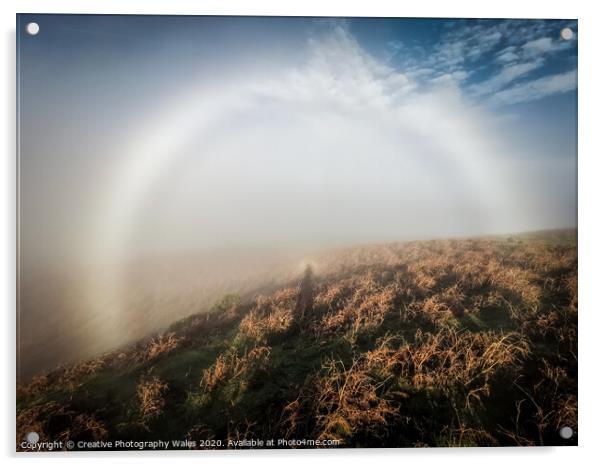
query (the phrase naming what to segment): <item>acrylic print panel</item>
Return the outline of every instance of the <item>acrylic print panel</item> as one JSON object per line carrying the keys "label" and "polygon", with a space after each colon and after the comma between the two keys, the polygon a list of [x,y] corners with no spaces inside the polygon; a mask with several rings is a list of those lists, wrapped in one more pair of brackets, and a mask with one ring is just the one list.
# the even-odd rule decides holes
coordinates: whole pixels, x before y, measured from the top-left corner
{"label": "acrylic print panel", "polygon": [[577,445],[577,271],[576,164],[577,22],[573,20],[119,16],[22,14],[17,17],[18,61],[19,199],[17,451],[68,450],[522,446]]}

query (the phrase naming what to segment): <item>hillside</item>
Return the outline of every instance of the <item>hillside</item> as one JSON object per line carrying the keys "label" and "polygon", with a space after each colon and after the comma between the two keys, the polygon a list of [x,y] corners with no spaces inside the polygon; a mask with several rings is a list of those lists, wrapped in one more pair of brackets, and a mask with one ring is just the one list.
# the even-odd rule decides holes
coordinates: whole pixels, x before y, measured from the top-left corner
{"label": "hillside", "polygon": [[565,441],[557,434],[562,425],[577,429],[577,248],[575,231],[558,231],[516,236],[398,243],[342,249],[313,259],[297,282],[245,299],[229,294],[207,310],[174,323],[167,331],[127,348],[40,375],[17,389],[17,449],[28,431],[39,432],[42,441],[77,441],[154,440],[192,441],[181,448],[232,448],[256,446],[253,442],[281,439],[274,447],[312,446],[299,440],[324,441],[324,446],[468,446],[577,444],[576,436]]}

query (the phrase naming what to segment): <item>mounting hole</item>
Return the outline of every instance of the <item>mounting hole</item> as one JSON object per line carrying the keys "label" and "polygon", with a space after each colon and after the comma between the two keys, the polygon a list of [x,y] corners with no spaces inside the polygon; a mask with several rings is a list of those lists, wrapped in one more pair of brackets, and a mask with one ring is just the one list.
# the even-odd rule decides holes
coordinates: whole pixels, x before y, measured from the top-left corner
{"label": "mounting hole", "polygon": [[570,439],[573,435],[573,430],[571,427],[565,426],[561,428],[559,432],[560,437],[566,440],[566,439]]}
{"label": "mounting hole", "polygon": [[33,432],[33,431],[26,434],[26,441],[29,443],[34,444],[38,442],[40,438],[39,434],[37,432]]}
{"label": "mounting hole", "polygon": [[568,28],[563,28],[560,33],[561,38],[568,41],[569,39],[570,41],[573,37],[573,33],[572,29]]}
{"label": "mounting hole", "polygon": [[39,24],[35,22],[31,22],[27,24],[25,29],[28,34],[34,36],[38,34],[40,29]]}

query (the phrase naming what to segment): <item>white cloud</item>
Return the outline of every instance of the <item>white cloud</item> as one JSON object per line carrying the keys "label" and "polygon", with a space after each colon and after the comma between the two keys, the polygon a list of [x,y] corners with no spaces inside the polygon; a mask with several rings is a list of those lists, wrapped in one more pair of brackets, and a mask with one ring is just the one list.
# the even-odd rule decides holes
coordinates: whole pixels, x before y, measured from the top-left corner
{"label": "white cloud", "polygon": [[515,46],[510,46],[503,49],[497,53],[496,60],[502,63],[507,63],[512,62],[519,59],[519,55],[517,55]]}
{"label": "white cloud", "polygon": [[558,52],[569,48],[571,45],[570,41],[560,40],[554,40],[549,37],[542,37],[525,43],[522,47],[522,52],[525,57],[530,57]]}
{"label": "white cloud", "polygon": [[492,93],[500,89],[521,77],[526,75],[532,71],[540,68],[543,64],[542,59],[529,62],[512,64],[504,66],[500,72],[491,78],[478,84],[474,85],[469,88],[469,92],[476,97]]}
{"label": "white cloud", "polygon": [[498,56],[498,60],[502,62],[511,62],[517,60],[519,57],[516,53],[508,51]]}
{"label": "white cloud", "polygon": [[522,46],[523,51],[529,54],[538,53],[546,53],[551,51],[555,48],[551,38],[547,37],[537,39],[528,42]]}
{"label": "white cloud", "polygon": [[[521,77],[545,64],[543,60],[550,56],[574,46],[574,41],[561,40],[559,35],[562,27],[567,27],[565,23],[554,21],[519,20],[493,21],[489,20],[476,20],[472,21],[458,21],[431,50],[422,47],[421,53],[403,46],[395,41],[388,46],[396,50],[391,53],[407,67],[415,70],[430,69],[431,73],[414,74],[410,72],[408,76],[416,77],[419,84],[462,83],[466,78],[457,79],[463,71],[467,73],[479,68],[484,69],[493,68],[497,65],[502,67],[494,76],[480,83],[472,83],[472,92],[479,96],[501,89]],[[495,50],[503,43],[509,44],[501,50]],[[567,25],[576,28],[575,24]]]}
{"label": "white cloud", "polygon": [[460,70],[449,73],[442,74],[435,77],[429,81],[433,84],[438,85],[450,86],[448,85],[456,86],[467,79],[470,73]]}
{"label": "white cloud", "polygon": [[437,74],[435,70],[431,68],[426,68],[417,67],[413,68],[409,68],[405,69],[405,73],[409,78],[415,80],[413,81],[418,81],[426,79],[432,76]]}
{"label": "white cloud", "polygon": [[495,94],[488,99],[488,103],[495,106],[506,105],[538,100],[552,95],[567,92],[577,88],[577,74],[576,69],[568,72],[544,77],[524,83],[518,84]]}

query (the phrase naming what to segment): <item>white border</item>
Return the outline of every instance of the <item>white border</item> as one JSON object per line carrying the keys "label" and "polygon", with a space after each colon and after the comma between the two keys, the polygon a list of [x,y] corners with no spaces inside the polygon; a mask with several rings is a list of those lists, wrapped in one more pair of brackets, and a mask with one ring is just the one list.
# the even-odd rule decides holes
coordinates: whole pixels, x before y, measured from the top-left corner
{"label": "white border", "polygon": [[579,347],[579,447],[549,448],[386,450],[198,452],[92,453],[49,454],[60,462],[71,460],[79,463],[84,458],[92,464],[105,464],[107,460],[124,462],[162,464],[167,460],[220,463],[238,460],[251,465],[280,464],[284,462],[288,465],[341,461],[352,464],[363,464],[370,461],[399,464],[454,464],[505,465],[509,463],[542,462],[553,465],[591,463],[596,458],[600,417],[600,339],[602,307],[599,291],[601,278],[600,232],[600,160],[602,153],[599,141],[601,100],[600,48],[602,24],[594,1],[575,0],[531,2],[523,0],[474,1],[470,0],[399,2],[379,0],[310,0],[300,1],[266,0],[103,0],[4,0],[0,3],[3,39],[1,69],[3,110],[0,114],[4,152],[1,169],[1,241],[2,261],[0,291],[3,301],[2,367],[6,369],[0,387],[2,403],[0,429],[0,442],[3,454],[10,463],[29,464],[49,455],[14,454],[15,308],[15,18],[15,13],[196,14],[313,16],[384,16],[570,18],[579,18],[579,294],[580,306]]}

